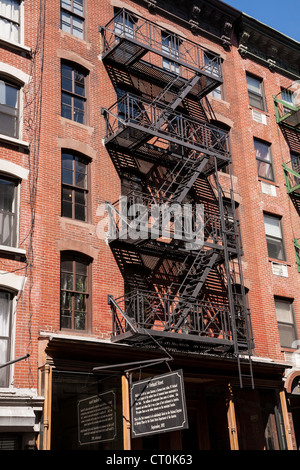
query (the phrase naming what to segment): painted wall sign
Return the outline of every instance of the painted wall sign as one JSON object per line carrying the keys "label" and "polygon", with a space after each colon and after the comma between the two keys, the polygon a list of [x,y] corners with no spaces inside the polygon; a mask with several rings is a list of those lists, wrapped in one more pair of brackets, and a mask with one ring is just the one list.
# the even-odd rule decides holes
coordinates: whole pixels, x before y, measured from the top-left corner
{"label": "painted wall sign", "polygon": [[133,383],[130,390],[131,408],[131,429],[132,437],[139,437],[163,432],[186,429],[188,425],[184,387],[183,375],[181,370],[139,381]]}
{"label": "painted wall sign", "polygon": [[78,438],[81,445],[114,440],[116,435],[116,399],[114,391],[110,391],[85,399],[78,401]]}

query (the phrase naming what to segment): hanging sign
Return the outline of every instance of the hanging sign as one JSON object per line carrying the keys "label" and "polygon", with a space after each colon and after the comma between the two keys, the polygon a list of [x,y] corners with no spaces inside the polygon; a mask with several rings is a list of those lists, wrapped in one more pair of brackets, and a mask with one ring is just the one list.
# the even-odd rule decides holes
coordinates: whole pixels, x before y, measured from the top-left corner
{"label": "hanging sign", "polygon": [[139,381],[133,383],[130,390],[131,408],[131,429],[132,437],[137,437],[170,431],[188,429],[188,423],[182,370],[177,371],[157,376],[152,378]]}
{"label": "hanging sign", "polygon": [[78,438],[81,445],[114,440],[116,436],[116,397],[114,391],[110,391],[85,399],[78,401]]}

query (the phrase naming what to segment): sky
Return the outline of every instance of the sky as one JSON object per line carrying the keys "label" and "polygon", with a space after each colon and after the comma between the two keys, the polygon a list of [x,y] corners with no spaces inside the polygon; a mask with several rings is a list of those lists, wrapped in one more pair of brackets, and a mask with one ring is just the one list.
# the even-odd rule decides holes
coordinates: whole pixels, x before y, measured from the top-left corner
{"label": "sky", "polygon": [[300,0],[221,0],[225,3],[271,27],[277,30],[295,40],[300,41]]}

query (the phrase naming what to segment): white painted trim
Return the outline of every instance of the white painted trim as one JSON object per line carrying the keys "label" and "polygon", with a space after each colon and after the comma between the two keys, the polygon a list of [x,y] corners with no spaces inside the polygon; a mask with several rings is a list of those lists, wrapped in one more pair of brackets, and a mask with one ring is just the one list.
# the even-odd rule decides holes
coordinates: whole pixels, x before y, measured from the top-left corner
{"label": "white painted trim", "polygon": [[31,76],[27,74],[21,70],[13,66],[3,62],[0,62],[0,74],[6,74],[18,80],[24,84],[29,84]]}
{"label": "white painted trim", "polygon": [[4,271],[0,271],[0,288],[4,288],[11,289],[17,291],[23,291],[27,278],[23,276],[20,276],[16,274],[9,272]]}
{"label": "white painted trim", "polygon": [[26,169],[18,165],[7,160],[1,159],[0,160],[0,172],[6,173],[11,175],[22,180],[27,180],[28,178],[29,170]]}

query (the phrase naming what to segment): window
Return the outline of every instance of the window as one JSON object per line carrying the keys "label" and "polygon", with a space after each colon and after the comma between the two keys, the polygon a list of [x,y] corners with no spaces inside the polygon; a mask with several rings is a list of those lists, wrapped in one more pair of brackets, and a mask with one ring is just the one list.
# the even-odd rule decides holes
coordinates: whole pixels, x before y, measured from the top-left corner
{"label": "window", "polygon": [[129,12],[122,10],[114,10],[116,11],[116,15],[114,19],[114,22],[115,34],[119,36],[123,35],[124,36],[128,38],[133,38],[134,36],[134,26],[136,22],[136,17],[135,19],[134,15]]}
{"label": "window", "polygon": [[17,197],[17,182],[10,179],[0,175],[0,245],[9,246],[16,246],[17,230],[16,231],[17,222],[16,209],[17,205],[16,201]]}
{"label": "window", "polygon": [[262,80],[249,75],[247,75],[247,85],[250,105],[263,111],[266,111],[266,106],[264,93],[263,84]]}
{"label": "window", "polygon": [[261,141],[254,139],[255,154],[257,162],[257,168],[259,177],[267,179],[274,182],[274,175],[272,159],[271,149],[270,145]]}
{"label": "window", "polygon": [[85,92],[85,82],[87,74],[78,67],[62,63],[61,70],[62,97],[61,104],[62,108],[61,112],[63,117],[79,123],[85,123],[85,107],[86,103]]}
{"label": "window", "polygon": [[266,237],[267,241],[268,253],[269,257],[274,259],[281,260],[285,260],[285,253],[283,241],[281,222],[281,218],[280,217],[264,214],[264,220]]}
{"label": "window", "polygon": [[87,176],[88,164],[87,160],[79,155],[68,152],[62,152],[62,216],[71,218],[83,221],[87,221],[87,197],[88,195],[87,182],[88,174]]}
{"label": "window", "polygon": [[293,342],[297,340],[297,334],[294,320],[293,303],[288,300],[279,299],[275,299],[276,314],[279,332],[280,340],[281,347],[285,347],[290,348],[294,347]]}
{"label": "window", "polygon": [[18,43],[20,40],[20,0],[0,0],[0,25],[1,37],[9,41]]}
{"label": "window", "polygon": [[5,80],[0,79],[0,134],[6,135],[11,137],[18,138],[19,136],[19,88],[13,84]]}
{"label": "window", "polygon": [[[0,364],[5,364],[11,360],[11,340],[12,334],[11,330],[12,320],[12,304],[13,294],[7,291],[0,290]],[[7,387],[9,384],[9,377],[10,367],[5,367],[0,369],[0,387]]]}
{"label": "window", "polygon": [[88,319],[90,299],[89,292],[89,276],[90,260],[83,256],[70,253],[63,253],[61,259],[61,329],[81,330],[79,331],[87,330],[89,326]]}
{"label": "window", "polygon": [[83,6],[83,0],[61,0],[61,29],[77,37],[78,38],[83,39],[84,35],[84,29]]}
{"label": "window", "polygon": [[[204,58],[205,67],[206,71],[210,72],[213,76],[218,77],[220,77],[219,64],[215,57],[215,56],[212,55],[208,53],[205,53]],[[209,93],[209,95],[214,97],[218,99],[222,99],[222,89],[221,85],[219,86]]]}
{"label": "window", "polygon": [[[162,41],[162,52],[163,52],[175,58],[179,58],[179,53],[180,41],[178,37],[171,33],[163,32],[162,33],[161,37]],[[179,65],[175,62],[166,58],[163,57],[163,68],[175,73],[179,73]]]}

